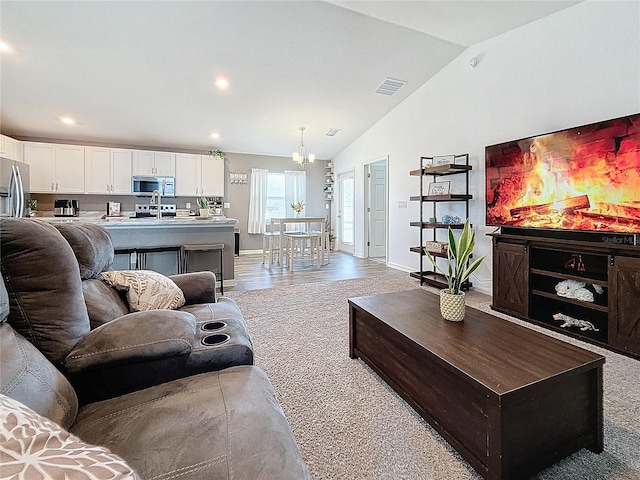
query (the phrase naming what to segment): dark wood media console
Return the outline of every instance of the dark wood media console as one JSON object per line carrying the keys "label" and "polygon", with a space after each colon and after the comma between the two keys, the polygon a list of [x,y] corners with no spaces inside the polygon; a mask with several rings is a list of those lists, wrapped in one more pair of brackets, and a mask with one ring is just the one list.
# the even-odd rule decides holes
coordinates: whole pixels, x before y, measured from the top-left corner
{"label": "dark wood media console", "polygon": [[422,290],[411,290],[395,293],[353,298],[349,300],[350,312],[349,354],[351,358],[359,357],[370,366],[462,455],[480,475],[488,479],[524,479],[583,447],[598,453],[603,449],[602,372],[605,357],[469,307],[464,322],[447,322],[440,317],[438,296]]}
{"label": "dark wood media console", "polygon": [[[493,287],[492,308],[496,310],[635,358],[640,358],[640,246],[615,243],[616,237],[602,233],[594,235],[610,241],[596,242],[566,238],[549,238],[524,234],[493,234]],[[565,280],[582,282],[593,297],[592,301],[564,297],[557,294],[556,286]],[[579,325],[564,325],[553,317],[558,314],[567,315],[575,319],[589,322],[594,328],[585,329]]]}

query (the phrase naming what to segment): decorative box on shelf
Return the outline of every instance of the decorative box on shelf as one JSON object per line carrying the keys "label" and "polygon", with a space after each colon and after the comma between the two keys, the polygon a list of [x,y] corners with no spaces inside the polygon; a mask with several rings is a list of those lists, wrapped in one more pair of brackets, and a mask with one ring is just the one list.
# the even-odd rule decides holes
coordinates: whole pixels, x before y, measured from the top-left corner
{"label": "decorative box on shelf", "polygon": [[425,245],[425,249],[429,252],[437,254],[445,254],[447,253],[448,245],[446,242],[432,241],[427,241]]}

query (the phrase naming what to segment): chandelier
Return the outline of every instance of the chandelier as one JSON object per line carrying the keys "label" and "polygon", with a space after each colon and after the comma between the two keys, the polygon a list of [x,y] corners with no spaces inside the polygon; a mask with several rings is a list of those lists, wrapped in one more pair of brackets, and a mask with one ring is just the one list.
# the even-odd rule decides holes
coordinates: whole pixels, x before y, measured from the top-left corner
{"label": "chandelier", "polygon": [[300,145],[297,150],[292,156],[294,162],[298,164],[303,167],[307,164],[314,163],[315,159],[315,154],[311,153],[307,154],[306,148],[304,144],[303,137],[305,127],[300,127],[301,136]]}

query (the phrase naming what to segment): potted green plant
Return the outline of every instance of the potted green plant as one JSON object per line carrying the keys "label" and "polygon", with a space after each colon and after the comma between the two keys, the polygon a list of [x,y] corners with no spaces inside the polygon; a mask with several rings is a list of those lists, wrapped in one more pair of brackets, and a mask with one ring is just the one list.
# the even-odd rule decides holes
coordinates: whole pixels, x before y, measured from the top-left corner
{"label": "potted green plant", "polygon": [[224,160],[226,153],[219,149],[214,149],[216,150],[212,150],[208,151],[208,155],[213,157],[217,157]]}
{"label": "potted green plant", "polygon": [[201,217],[205,216],[209,216],[210,211],[209,202],[207,198],[203,196],[198,198],[199,214]]}
{"label": "potted green plant", "polygon": [[443,274],[447,280],[448,288],[440,291],[440,307],[443,318],[453,321],[463,321],[465,310],[465,294],[461,289],[463,284],[469,277],[481,264],[485,256],[480,257],[469,263],[475,244],[475,233],[471,231],[469,220],[466,219],[461,235],[457,241],[452,228],[448,228],[448,241],[447,252],[448,266],[446,272],[437,264],[435,256],[425,249],[425,254],[435,268]]}
{"label": "potted green plant", "polygon": [[325,219],[325,231],[328,237],[330,251],[335,249],[335,243],[336,237],[333,232],[329,218]]}

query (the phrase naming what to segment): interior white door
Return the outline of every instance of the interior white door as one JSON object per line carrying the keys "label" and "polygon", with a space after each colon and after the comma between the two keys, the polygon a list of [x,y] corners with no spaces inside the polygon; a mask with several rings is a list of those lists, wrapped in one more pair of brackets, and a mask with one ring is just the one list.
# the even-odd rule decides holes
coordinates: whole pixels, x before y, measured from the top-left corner
{"label": "interior white door", "polygon": [[386,161],[369,165],[369,179],[368,220],[368,227],[369,257],[380,258],[386,258],[387,215],[387,172]]}

